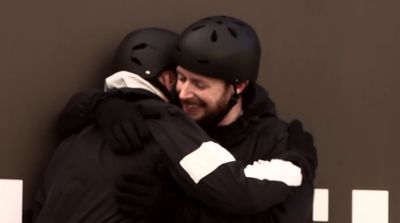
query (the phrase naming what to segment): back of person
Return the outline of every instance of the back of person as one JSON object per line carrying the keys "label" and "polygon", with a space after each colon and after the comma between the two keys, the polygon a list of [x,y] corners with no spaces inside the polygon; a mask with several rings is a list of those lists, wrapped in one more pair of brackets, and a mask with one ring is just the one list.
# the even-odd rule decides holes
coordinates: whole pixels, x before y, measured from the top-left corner
{"label": "back of person", "polygon": [[[42,184],[37,194],[34,206],[34,218],[37,223],[47,222],[52,223],[76,223],[80,222],[91,223],[97,223],[132,222],[132,219],[128,219],[118,212],[118,205],[116,201],[116,183],[123,178],[124,173],[137,172],[154,176],[155,166],[159,165],[158,158],[159,150],[156,149],[155,142],[146,144],[146,148],[129,155],[116,155],[107,144],[101,129],[97,124],[86,127],[88,123],[94,123],[90,120],[81,120],[90,116],[80,115],[78,120],[71,119],[68,113],[58,121],[67,125],[64,137],[76,133],[63,141],[53,155],[45,173]],[[151,91],[150,96],[146,92],[145,97],[166,99],[166,89],[158,80],[160,75],[175,75],[171,69],[175,67],[172,57],[178,35],[171,31],[160,28],[144,28],[135,30],[127,34],[122,40],[116,51],[114,61],[114,77],[120,74],[127,74],[134,77],[127,77],[128,87],[143,88]],[[72,98],[71,105],[83,99],[89,107],[88,112],[92,111],[94,104],[89,99],[106,101],[107,97],[119,97],[110,92],[81,94],[82,98]],[[117,78],[117,85],[122,84],[123,80]],[[78,127],[68,128],[69,125]],[[137,95],[137,91],[132,95]]]}
{"label": "back of person", "polygon": [[[74,223],[82,222],[89,223],[94,223],[105,222],[109,223],[118,222],[127,222],[131,220],[118,213],[115,197],[116,187],[117,180],[121,179],[122,175],[133,170],[143,172],[152,172],[156,163],[157,153],[156,149],[150,148],[139,151],[133,155],[118,156],[114,154],[105,142],[101,134],[95,125],[91,125],[78,134],[70,137],[63,142],[57,149],[52,157],[45,174],[43,184],[38,193],[36,199],[35,222],[40,223],[46,222],[57,223],[67,222]],[[151,143],[148,147],[153,147]]]}

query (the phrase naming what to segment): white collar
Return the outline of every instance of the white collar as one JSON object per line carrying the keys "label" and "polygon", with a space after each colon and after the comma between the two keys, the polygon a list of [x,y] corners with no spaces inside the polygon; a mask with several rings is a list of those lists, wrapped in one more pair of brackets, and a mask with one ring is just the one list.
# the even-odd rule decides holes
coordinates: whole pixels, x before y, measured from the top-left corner
{"label": "white collar", "polygon": [[105,79],[105,91],[127,87],[128,88],[136,88],[146,90],[152,93],[157,95],[165,101],[168,101],[167,97],[157,88],[155,87],[149,82],[138,75],[127,71],[120,71],[118,72],[113,74]]}

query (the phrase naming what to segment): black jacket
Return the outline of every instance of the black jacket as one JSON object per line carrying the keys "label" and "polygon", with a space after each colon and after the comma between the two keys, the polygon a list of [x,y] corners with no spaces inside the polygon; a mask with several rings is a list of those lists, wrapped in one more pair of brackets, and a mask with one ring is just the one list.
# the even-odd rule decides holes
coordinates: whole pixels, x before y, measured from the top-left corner
{"label": "black jacket", "polygon": [[[308,175],[304,174],[301,187],[289,186],[278,180],[258,179],[246,176],[243,170],[257,160],[269,160],[284,157],[287,152],[287,124],[277,118],[275,108],[267,93],[262,87],[255,85],[249,87],[244,96],[243,115],[231,125],[206,129],[209,136],[226,148],[235,157],[236,161],[226,162],[200,180],[197,184],[189,183],[179,185],[185,193],[176,197],[175,205],[165,209],[170,212],[176,210],[173,222],[255,222],[294,223],[311,222],[311,216],[314,186],[313,186],[314,174]],[[191,143],[175,136],[176,132],[182,132],[182,136],[186,132],[193,133],[187,129],[182,129],[176,125],[176,131],[163,132],[160,128],[154,128],[153,134],[157,141],[167,142],[169,138],[176,139],[172,147],[176,148],[183,144],[188,148]],[[303,160],[299,164],[303,169],[310,168],[311,163]],[[174,118],[175,122],[191,122],[187,119]],[[172,123],[167,129],[175,129]],[[211,138],[202,135],[204,141]],[[164,123],[158,127],[169,126]],[[193,138],[193,134],[189,134],[188,138]],[[179,167],[176,171],[180,171]]]}
{"label": "black jacket", "polygon": [[95,125],[90,125],[81,132],[68,138],[62,142],[53,155],[45,173],[42,184],[36,195],[34,207],[34,222],[39,223],[112,223],[131,222],[130,218],[123,215],[118,212],[115,198],[116,190],[116,182],[122,178],[122,174],[130,172],[134,170],[150,174],[154,174],[155,165],[158,161],[158,157],[159,151],[155,145],[150,144],[146,150],[141,150],[135,155],[118,156],[114,154],[104,141],[102,136]]}
{"label": "black jacket", "polygon": [[[269,99],[265,91],[261,87],[257,86],[245,94],[244,114],[233,124],[219,128],[207,129],[208,133],[218,142],[226,148],[233,156],[223,160],[220,164],[196,181],[180,162],[186,157],[201,148],[209,146],[214,148],[215,144],[206,144],[212,139],[182,112],[171,105],[154,100],[142,100],[134,103],[143,103],[147,106],[165,111],[160,118],[148,120],[148,125],[155,139],[152,145],[159,148],[162,155],[169,165],[169,171],[181,189],[176,194],[176,198],[169,201],[170,205],[163,210],[159,210],[161,215],[170,217],[172,222],[306,222],[311,212],[313,189],[312,180],[303,175],[302,187],[290,186],[278,180],[259,179],[246,176],[244,169],[255,161],[260,160],[268,160],[279,157],[286,152],[286,125],[276,117],[273,103]],[[60,211],[70,208],[73,215],[88,219],[92,217],[100,222],[114,222],[110,221],[99,221],[98,215],[93,212],[102,212],[102,207],[108,207],[108,210],[113,210],[114,200],[107,205],[99,201],[87,199],[87,204],[76,212],[77,207],[66,201],[59,202],[59,194],[49,192],[55,190],[62,194],[75,178],[83,177],[90,188],[96,182],[104,180],[104,178],[92,178],[98,171],[107,173],[111,172],[112,177],[107,182],[120,177],[122,172],[130,170],[149,171],[144,168],[139,168],[127,161],[127,165],[113,172],[104,160],[123,166],[118,160],[119,158],[106,149],[102,139],[93,126],[78,135],[66,140],[75,142],[62,147],[56,153],[50,166],[54,165],[47,174],[50,186],[44,186],[42,216],[46,206],[51,214],[54,210],[54,205],[67,205]],[[63,150],[77,151],[87,149],[83,152],[89,160],[78,162],[82,166],[71,171],[68,163],[76,163],[74,156],[79,154],[71,155],[70,161],[63,155],[58,155]],[[159,150],[145,148],[145,151],[150,150],[153,155],[140,155],[148,158],[130,158],[137,161],[134,165],[154,163]],[[88,195],[79,190],[87,191],[80,185],[65,198],[68,199]],[[108,189],[102,188],[92,193],[106,194],[110,202],[115,190],[108,185]],[[98,151],[106,151],[108,155],[103,155]],[[224,151],[224,149],[217,146],[217,151]],[[58,174],[57,169],[67,173]],[[119,216],[114,210],[111,215]],[[97,164],[98,168],[91,168]],[[83,201],[78,205],[84,205]],[[81,171],[86,169],[91,171]]]}

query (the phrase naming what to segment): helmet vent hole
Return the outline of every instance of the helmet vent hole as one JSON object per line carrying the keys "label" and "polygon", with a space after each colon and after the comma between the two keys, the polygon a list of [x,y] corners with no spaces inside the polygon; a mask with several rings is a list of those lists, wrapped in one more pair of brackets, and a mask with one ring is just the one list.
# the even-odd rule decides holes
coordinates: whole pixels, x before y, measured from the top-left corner
{"label": "helmet vent hole", "polygon": [[205,25],[200,25],[198,26],[197,26],[193,28],[192,27],[192,31],[196,31],[200,29],[205,27]]}
{"label": "helmet vent hole", "polygon": [[229,27],[227,28],[229,32],[232,36],[232,37],[237,38],[237,36],[238,36],[236,31],[233,29]]}
{"label": "helmet vent hole", "polygon": [[147,44],[146,43],[142,43],[140,44],[139,44],[133,47],[132,49],[133,51],[143,49],[147,47]]}
{"label": "helmet vent hole", "polygon": [[232,22],[240,26],[245,27],[247,26],[241,22],[237,21]]}
{"label": "helmet vent hole", "polygon": [[141,61],[137,58],[136,57],[132,57],[131,60],[132,62],[140,66],[142,66],[142,65]]}
{"label": "helmet vent hole", "polygon": [[219,20],[215,22],[220,25],[224,23],[220,20]]}
{"label": "helmet vent hole", "polygon": [[198,63],[203,64],[208,64],[211,63],[207,60],[198,60]]}
{"label": "helmet vent hole", "polygon": [[211,38],[212,42],[216,42],[218,39],[218,37],[216,32],[215,29],[212,33]]}

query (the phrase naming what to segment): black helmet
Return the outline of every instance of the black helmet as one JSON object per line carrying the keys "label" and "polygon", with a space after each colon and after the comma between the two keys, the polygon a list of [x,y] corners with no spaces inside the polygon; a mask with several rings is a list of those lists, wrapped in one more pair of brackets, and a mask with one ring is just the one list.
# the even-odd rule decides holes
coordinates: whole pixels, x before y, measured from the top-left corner
{"label": "black helmet", "polygon": [[136,74],[145,79],[151,79],[156,77],[165,69],[169,68],[174,69],[175,67],[174,58],[174,50],[177,42],[178,34],[165,29],[155,28],[146,28],[142,29],[136,30],[127,34],[120,44],[116,52],[114,63],[114,71],[128,71]]}
{"label": "black helmet", "polygon": [[257,78],[261,52],[259,40],[257,34],[251,26],[240,20],[232,17],[224,16],[212,16],[200,20],[194,23],[184,30],[179,38],[177,48],[177,64],[191,71],[198,73],[225,80],[232,83],[236,83],[247,80],[255,82]]}

